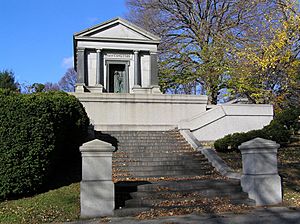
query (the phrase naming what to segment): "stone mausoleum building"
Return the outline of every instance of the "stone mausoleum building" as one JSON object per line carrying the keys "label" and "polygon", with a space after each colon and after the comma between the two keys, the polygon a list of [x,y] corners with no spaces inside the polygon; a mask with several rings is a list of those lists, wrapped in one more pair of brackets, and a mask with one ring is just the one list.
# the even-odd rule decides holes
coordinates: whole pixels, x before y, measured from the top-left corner
{"label": "stone mausoleum building", "polygon": [[158,70],[157,61],[160,38],[121,18],[116,18],[74,34],[74,55],[75,67],[78,77],[74,95],[82,102],[95,129],[100,131],[145,130],[155,130],[159,131],[177,128],[188,131],[197,139],[201,141],[207,141],[214,140],[230,133],[259,129],[268,124],[273,119],[273,109],[271,105],[230,104],[218,105],[207,105],[207,96],[201,95],[170,95],[161,93],[158,84]]}
{"label": "stone mausoleum building", "polygon": [[77,92],[105,93],[159,93],[158,81],[157,58],[157,48],[160,38],[120,18],[117,18],[74,34],[75,65],[78,75],[78,83],[76,89]]}

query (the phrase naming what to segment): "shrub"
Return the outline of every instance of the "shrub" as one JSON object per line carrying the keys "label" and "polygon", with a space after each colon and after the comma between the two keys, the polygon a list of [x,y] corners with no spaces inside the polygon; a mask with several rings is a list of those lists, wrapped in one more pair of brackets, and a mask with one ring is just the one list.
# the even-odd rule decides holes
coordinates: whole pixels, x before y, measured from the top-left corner
{"label": "shrub", "polygon": [[292,107],[290,108],[289,108],[276,115],[274,120],[271,121],[270,125],[273,125],[273,123],[277,123],[280,125],[284,126],[286,130],[291,130],[289,131],[295,132],[299,130],[300,128],[300,123],[298,122],[300,114],[300,107]]}
{"label": "shrub", "polygon": [[218,139],[218,140],[214,142],[214,146],[217,150],[218,149],[219,152],[222,152],[231,151],[229,147],[231,143],[231,136],[230,134],[223,137],[224,138]]}
{"label": "shrub", "polygon": [[258,137],[272,140],[282,145],[287,144],[293,132],[298,131],[299,129],[299,124],[298,120],[300,115],[300,108],[290,108],[275,116],[274,120],[272,120],[270,124],[259,130],[254,130],[244,133],[236,133],[229,135],[227,135],[222,138],[215,141],[214,146],[217,151],[221,152],[225,152],[238,151],[238,146],[245,142]]}
{"label": "shrub", "polygon": [[69,159],[75,157],[78,152],[78,147],[82,144],[86,137],[89,120],[83,107],[75,97],[61,92],[57,92],[41,93],[26,95],[11,93],[0,91],[0,193],[0,199],[37,192],[45,184],[48,177],[55,172],[58,165],[62,163],[66,165]]}

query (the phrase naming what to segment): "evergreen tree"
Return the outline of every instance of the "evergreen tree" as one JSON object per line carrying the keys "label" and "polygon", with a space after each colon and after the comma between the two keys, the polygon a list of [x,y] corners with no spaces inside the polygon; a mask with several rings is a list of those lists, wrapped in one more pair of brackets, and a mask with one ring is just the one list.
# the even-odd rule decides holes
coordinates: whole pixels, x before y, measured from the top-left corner
{"label": "evergreen tree", "polygon": [[0,88],[4,89],[8,89],[14,91],[19,91],[19,85],[15,80],[14,73],[12,71],[6,70],[2,70],[4,71],[0,71]]}

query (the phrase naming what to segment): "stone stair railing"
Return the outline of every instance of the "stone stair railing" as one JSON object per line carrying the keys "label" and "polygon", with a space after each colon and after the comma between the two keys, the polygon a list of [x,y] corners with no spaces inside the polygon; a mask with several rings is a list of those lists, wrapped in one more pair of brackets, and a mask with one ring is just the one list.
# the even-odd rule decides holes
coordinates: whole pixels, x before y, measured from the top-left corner
{"label": "stone stair railing", "polygon": [[225,135],[230,134],[237,132],[244,132],[257,129],[260,129],[269,124],[273,117],[273,109],[272,105],[266,105],[262,104],[258,105],[242,104],[234,104],[230,105],[215,105],[210,109],[197,115],[188,119],[179,121],[178,130],[187,130],[191,131],[196,138],[200,141],[214,141],[225,136]]}

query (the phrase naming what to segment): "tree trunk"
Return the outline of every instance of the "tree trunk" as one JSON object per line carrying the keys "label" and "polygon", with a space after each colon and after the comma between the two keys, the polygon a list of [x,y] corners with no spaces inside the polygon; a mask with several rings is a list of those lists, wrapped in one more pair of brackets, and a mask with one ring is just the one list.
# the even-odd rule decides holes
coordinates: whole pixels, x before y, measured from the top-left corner
{"label": "tree trunk", "polygon": [[215,105],[217,104],[218,96],[218,90],[216,88],[212,87],[207,87],[208,103],[209,104]]}
{"label": "tree trunk", "polygon": [[210,93],[208,96],[208,104],[216,105],[218,101],[217,100],[217,94],[215,93]]}

